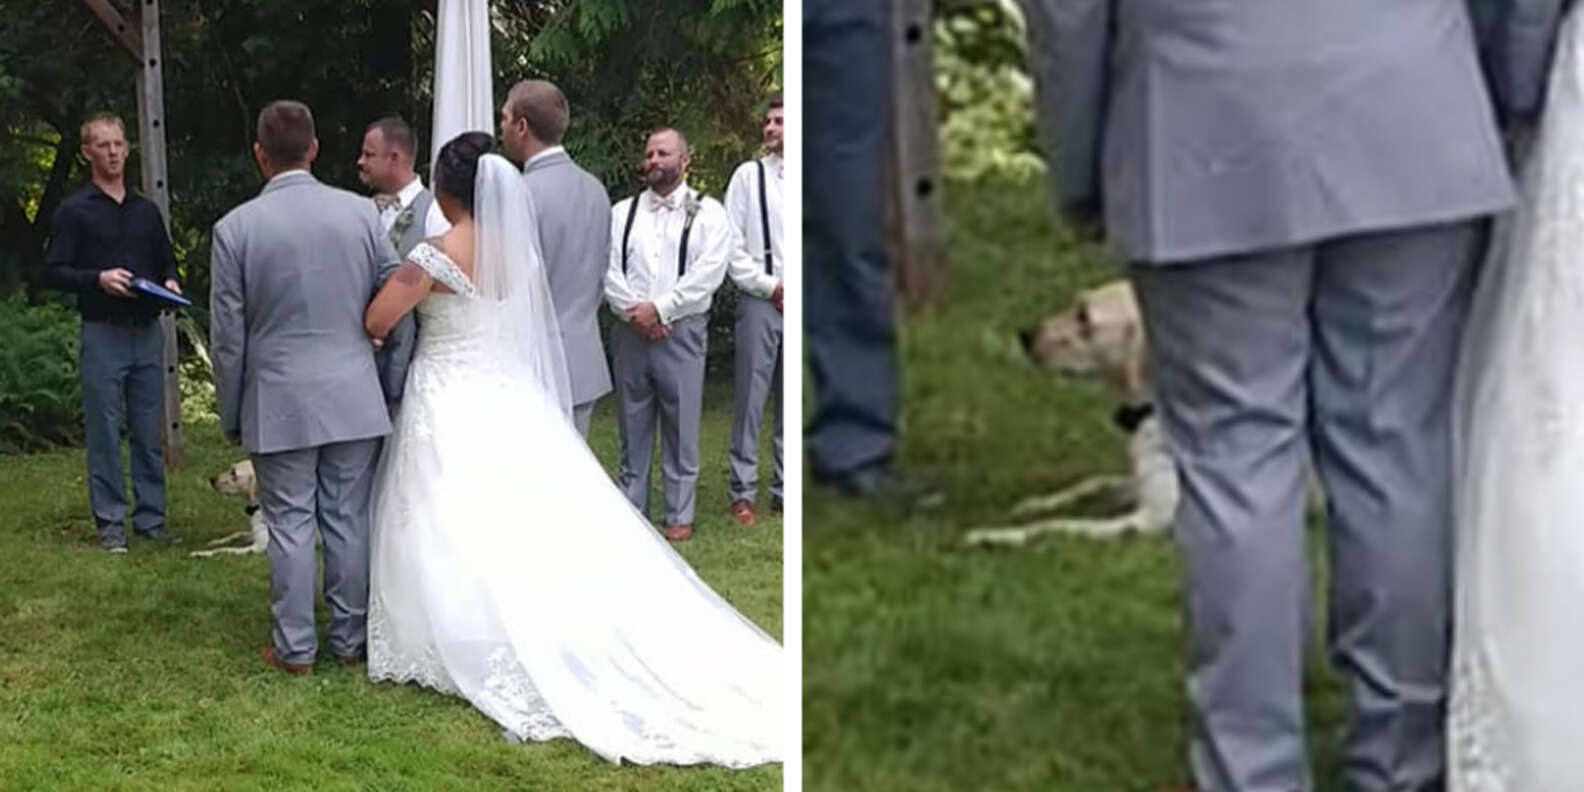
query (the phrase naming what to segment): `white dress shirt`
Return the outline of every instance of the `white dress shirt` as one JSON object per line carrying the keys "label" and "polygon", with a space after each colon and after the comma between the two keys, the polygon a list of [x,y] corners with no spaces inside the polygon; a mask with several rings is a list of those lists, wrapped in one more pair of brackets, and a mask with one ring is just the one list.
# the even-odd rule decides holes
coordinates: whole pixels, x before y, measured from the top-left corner
{"label": "white dress shirt", "polygon": [[271,183],[287,175],[295,173],[307,173],[312,174],[307,169],[301,168],[295,168],[279,172],[267,180],[266,184]]}
{"label": "white dress shirt", "polygon": [[534,155],[525,162],[523,166],[525,170],[535,162],[551,155],[565,152],[565,148],[559,144],[545,149]]}
{"label": "white dress shirt", "polygon": [[[401,212],[405,211],[425,188],[420,178],[416,174],[412,181],[397,194],[398,202],[381,210],[379,216],[382,232],[389,234]],[[431,202],[424,221],[424,238],[432,238],[440,236],[450,229],[451,225],[445,218],[436,200]]]}
{"label": "white dress shirt", "polygon": [[[661,322],[668,325],[686,317],[708,313],[714,293],[724,279],[730,259],[739,246],[724,208],[718,201],[695,192],[684,182],[663,199],[647,188],[635,198],[639,201],[629,239],[628,272],[622,273],[622,241],[632,197],[615,203],[611,218],[611,254],[605,280],[605,298],[615,314],[625,322],[628,310],[644,302],[654,302]],[[683,229],[686,222],[685,196],[693,196],[699,205],[689,235],[686,274],[679,278],[677,261]]]}
{"label": "white dress shirt", "polygon": [[725,207],[741,244],[729,267],[729,276],[742,291],[767,300],[784,277],[782,209],[783,159],[780,155],[772,154],[758,161],[764,165],[770,233],[771,271],[767,274],[764,259],[765,245],[763,220],[759,195],[759,168],[755,162],[744,163],[734,173],[727,188]]}

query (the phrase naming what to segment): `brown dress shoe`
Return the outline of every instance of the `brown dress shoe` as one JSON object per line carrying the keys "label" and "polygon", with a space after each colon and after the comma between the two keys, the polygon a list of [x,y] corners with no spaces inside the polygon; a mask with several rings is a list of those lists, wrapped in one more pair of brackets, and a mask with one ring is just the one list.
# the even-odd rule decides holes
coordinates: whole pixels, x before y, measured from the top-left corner
{"label": "brown dress shoe", "polygon": [[664,534],[667,539],[672,542],[680,542],[690,540],[693,530],[691,525],[683,524],[678,525],[673,525],[665,529]]}
{"label": "brown dress shoe", "polygon": [[732,503],[731,508],[732,517],[741,525],[748,527],[753,526],[757,524],[757,516],[753,504],[746,500],[737,500]]}
{"label": "brown dress shoe", "polygon": [[265,664],[293,676],[306,676],[312,673],[314,667],[310,664],[295,664],[286,662],[279,658],[273,646],[265,645],[259,649],[259,655]]}
{"label": "brown dress shoe", "polygon": [[366,651],[360,651],[350,655],[336,655],[335,660],[341,666],[347,667],[360,665],[366,663],[367,659],[367,655]]}

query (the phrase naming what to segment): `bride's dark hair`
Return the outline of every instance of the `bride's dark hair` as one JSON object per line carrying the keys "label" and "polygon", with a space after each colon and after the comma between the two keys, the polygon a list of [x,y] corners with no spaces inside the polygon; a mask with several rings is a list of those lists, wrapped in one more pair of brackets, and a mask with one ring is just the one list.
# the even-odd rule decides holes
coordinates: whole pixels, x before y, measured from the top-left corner
{"label": "bride's dark hair", "polygon": [[470,214],[474,211],[475,183],[479,158],[493,150],[495,141],[490,134],[475,131],[462,133],[442,146],[436,160],[433,178],[436,189],[453,197]]}

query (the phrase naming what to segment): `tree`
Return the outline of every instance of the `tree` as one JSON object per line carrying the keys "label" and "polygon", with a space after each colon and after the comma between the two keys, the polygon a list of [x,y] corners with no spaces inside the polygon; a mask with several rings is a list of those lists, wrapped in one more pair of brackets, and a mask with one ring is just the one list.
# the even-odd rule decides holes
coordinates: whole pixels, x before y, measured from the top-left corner
{"label": "tree", "polygon": [[[295,0],[163,0],[162,30],[173,238],[192,296],[207,298],[208,229],[225,211],[255,194],[261,182],[250,156],[254,118],[264,103],[277,98],[300,98],[314,109],[321,147],[315,174],[328,183],[359,190],[354,164],[366,124],[384,114],[399,113],[421,130],[428,129],[436,0],[343,0],[331,4]],[[540,76],[558,82],[570,97],[574,114],[568,148],[618,196],[635,189],[634,170],[647,129],[672,124],[688,133],[694,148],[694,184],[719,194],[733,166],[757,150],[760,102],[779,81],[781,37],[780,3],[767,0],[494,0],[492,50],[498,97],[517,79]],[[95,110],[119,112],[136,129],[132,63],[80,2],[39,3],[8,0],[0,17],[0,169],[0,216],[0,296],[23,281],[35,282],[55,205],[84,178],[77,152],[77,122]],[[122,15],[136,19],[136,5],[123,1]]]}

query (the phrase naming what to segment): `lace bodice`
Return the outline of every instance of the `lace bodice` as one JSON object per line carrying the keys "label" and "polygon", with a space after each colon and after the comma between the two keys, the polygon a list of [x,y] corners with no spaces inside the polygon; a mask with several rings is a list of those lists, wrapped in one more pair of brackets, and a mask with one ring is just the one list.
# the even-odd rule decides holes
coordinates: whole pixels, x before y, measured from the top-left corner
{"label": "lace bodice", "polygon": [[436,246],[426,241],[415,246],[407,258],[421,267],[434,280],[449,289],[451,293],[436,291],[426,296],[415,309],[420,323],[413,365],[417,368],[423,362],[431,366],[453,364],[488,365],[490,358],[485,341],[484,312],[477,300],[478,293],[474,284],[455,262]]}

